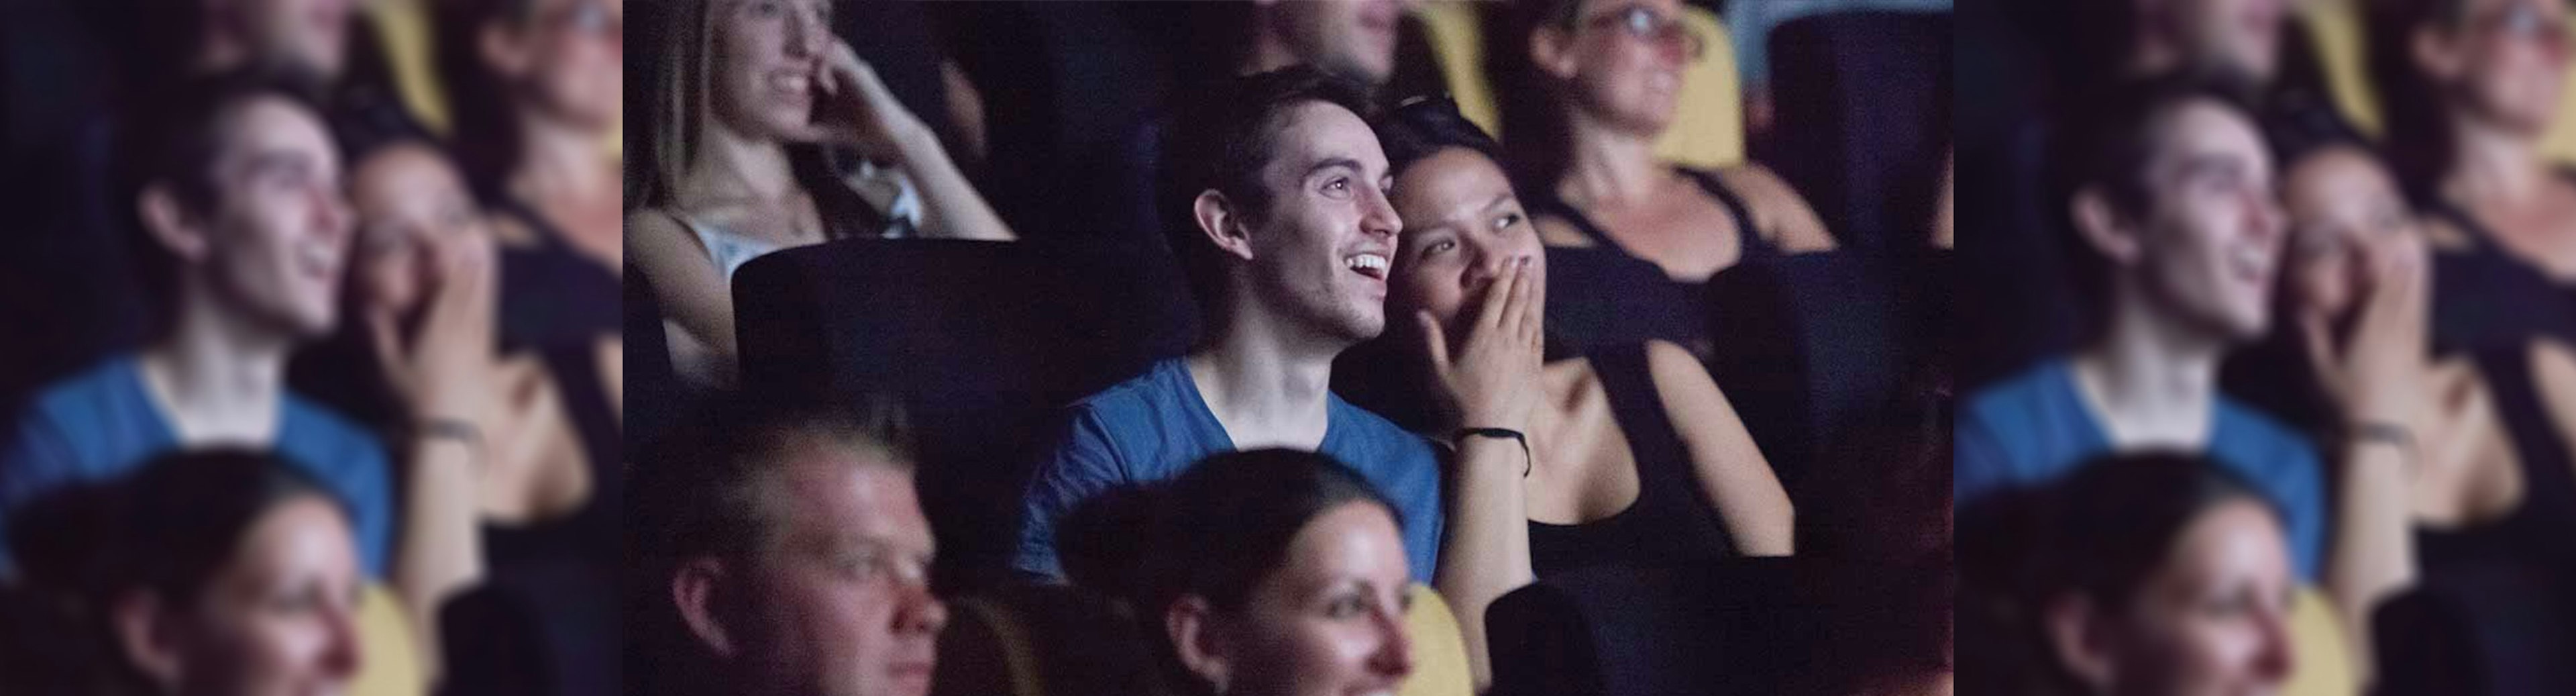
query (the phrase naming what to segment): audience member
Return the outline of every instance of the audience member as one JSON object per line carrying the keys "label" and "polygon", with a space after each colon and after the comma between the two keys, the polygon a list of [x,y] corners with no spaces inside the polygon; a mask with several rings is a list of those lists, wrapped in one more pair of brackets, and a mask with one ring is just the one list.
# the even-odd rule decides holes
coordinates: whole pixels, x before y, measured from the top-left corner
{"label": "audience member", "polygon": [[[418,430],[415,411],[440,409],[425,399],[446,390],[480,403],[448,409],[474,414],[475,438],[463,446],[403,452],[404,539],[438,540],[396,572],[413,588],[423,619],[435,618],[458,593],[479,589],[523,597],[553,629],[544,634],[574,643],[615,642],[614,604],[597,591],[622,570],[616,512],[623,479],[616,417],[604,396],[551,376],[539,353],[495,339],[507,324],[496,314],[510,299],[495,296],[508,278],[496,261],[489,221],[439,144],[407,121],[342,123],[340,136],[352,163],[352,202],[358,216],[344,326],[329,339],[295,357],[289,380],[372,427],[389,442],[407,441]],[[618,690],[613,654],[557,644],[552,665],[591,667],[553,680],[572,693],[610,693]],[[560,657],[596,653],[588,663]]]}
{"label": "audience member", "polygon": [[2231,364],[2225,380],[2317,436],[2323,451],[2340,455],[2331,575],[2357,654],[2371,654],[2373,616],[2381,603],[2424,578],[2437,580],[2463,567],[2511,566],[2565,572],[2576,551],[2553,531],[2576,523],[2576,480],[2562,434],[2575,423],[2546,405],[2575,398],[2576,360],[2560,343],[2540,341],[2429,355],[2431,281],[2425,234],[2392,175],[2371,148],[2347,129],[2277,126],[2272,137],[2286,167],[2284,193],[2292,232],[2280,306],[2284,318],[2264,347]]}
{"label": "audience member", "polygon": [[347,688],[363,659],[359,632],[353,623],[362,580],[350,511],[335,496],[293,466],[263,452],[217,449],[163,454],[123,481],[62,489],[30,511],[48,520],[23,519],[74,539],[15,539],[27,553],[28,592],[50,600],[32,606],[61,630],[49,638],[83,660],[41,666],[41,674],[11,674],[12,692],[23,687],[40,694],[156,694],[172,696],[235,694],[336,693]]}
{"label": "audience member", "polygon": [[[48,388],[35,399],[0,459],[0,511],[13,508],[44,492],[83,481],[120,477],[162,451],[226,444],[269,448],[329,487],[352,512],[365,569],[380,578],[392,561],[394,527],[384,450],[364,429],[286,390],[283,370],[290,351],[329,332],[337,320],[336,301],[352,222],[341,189],[340,160],[324,127],[299,89],[272,79],[236,74],[195,82],[172,93],[168,105],[142,111],[130,180],[133,225],[146,235],[145,276],[163,310],[157,337],[138,351],[110,356]],[[419,414],[427,429],[417,445],[432,448],[471,425],[470,401],[436,401],[444,410]]]}
{"label": "audience member", "polygon": [[[1970,564],[1963,606],[1973,607],[1969,660],[1959,671],[1968,693],[2097,694],[2269,693],[2282,687],[2294,668],[2287,616],[2294,586],[2281,511],[2241,481],[2195,456],[2136,453],[2095,461],[2031,499],[2000,496],[1977,505],[1970,517],[2020,525],[2014,530],[1971,525],[1969,534],[2023,535],[2025,546],[2001,552],[1993,565]],[[2004,504],[2027,506],[2010,512],[1987,506]]]}
{"label": "audience member", "polygon": [[2317,578],[2327,540],[2322,477],[2314,450],[2293,431],[2221,394],[2216,386],[2219,362],[2230,348],[2260,338],[2269,326],[2273,276],[2284,233],[2269,155],[2250,117],[2224,89],[2183,77],[2134,85],[2123,100],[2103,103],[2063,202],[2084,253],[2073,256],[2077,281],[2087,283],[2100,318],[2085,347],[2000,380],[1967,398],[1957,429],[1954,488],[1962,505],[2011,487],[2044,484],[2105,453],[2167,448],[2199,452],[2251,481],[2284,511],[2301,578]]}
{"label": "audience member", "polygon": [[622,118],[623,0],[456,0],[437,3],[440,69],[455,116],[454,138],[459,162],[481,198],[502,213],[495,227],[512,246],[565,248],[611,271],[622,266],[623,193],[620,164],[604,147]]}
{"label": "audience member", "polygon": [[2381,101],[2390,162],[2412,200],[2433,218],[2429,228],[2438,249],[2476,260],[2478,272],[2520,282],[2483,281],[2476,292],[2442,304],[2495,304],[2554,308],[2550,311],[2517,312],[2504,321],[2529,324],[2528,329],[2496,332],[2498,327],[2467,327],[2469,335],[2444,342],[2488,342],[2490,336],[2511,342],[2533,330],[2576,341],[2576,306],[2568,299],[2576,277],[2576,172],[2547,162],[2538,148],[2558,113],[2569,60],[2568,8],[2561,0],[2404,0],[2373,4],[2369,61]]}
{"label": "audience member", "polygon": [[[684,381],[702,388],[732,384],[736,354],[729,280],[745,261],[777,249],[857,236],[910,236],[1010,240],[1012,233],[975,191],[927,126],[892,97],[854,52],[829,34],[830,3],[819,0],[690,0],[660,13],[668,22],[657,29],[661,80],[647,86],[651,148],[629,194],[628,245],[669,317],[670,357]],[[833,164],[834,149],[855,149],[864,161],[854,178]]]}
{"label": "audience member", "polygon": [[911,459],[895,441],[890,425],[835,413],[757,410],[708,418],[701,432],[665,451],[636,510],[643,523],[630,528],[644,562],[635,578],[648,621],[629,642],[652,659],[629,663],[630,694],[776,694],[850,696],[929,693],[937,638],[948,618],[946,606],[932,594],[927,576],[935,550],[932,533],[915,497]]}
{"label": "audience member", "polygon": [[1123,503],[1147,508],[1139,516],[1153,521],[1151,528],[1119,531],[1146,534],[1139,555],[1138,584],[1112,594],[1127,601],[1156,642],[1171,683],[1183,694],[1276,695],[1323,693],[1392,694],[1414,667],[1407,620],[1411,600],[1400,513],[1358,473],[1323,455],[1300,450],[1264,449],[1217,454]]}
{"label": "audience member", "polygon": [[[1451,432],[1470,423],[1495,424],[1525,433],[1534,463],[1517,473],[1509,466],[1457,471],[1449,478],[1448,533],[1456,542],[1440,571],[1471,646],[1482,646],[1483,605],[1534,578],[1594,565],[1653,565],[1745,555],[1786,555],[1792,550],[1791,502],[1722,392],[1688,351],[1664,341],[1620,346],[1541,363],[1546,253],[1497,161],[1500,148],[1445,100],[1425,99],[1399,108],[1377,128],[1395,178],[1391,201],[1406,224],[1392,261],[1388,313],[1401,318],[1381,341],[1406,352],[1404,375],[1371,379],[1397,391],[1409,385],[1445,385],[1460,403],[1402,410],[1442,413],[1435,432]],[[1470,647],[1474,664],[1485,667],[1483,651]],[[1481,368],[1499,361],[1507,370]]]}
{"label": "audience member", "polygon": [[2180,73],[2242,84],[2250,91],[2272,91],[2283,60],[2286,3],[2282,0],[2215,0],[2204,2],[2163,2],[2151,0],[2083,0],[2076,2],[2011,3],[2018,12],[1969,12],[1958,45],[1992,47],[1963,56],[1956,122],[1958,168],[1974,185],[1963,201],[1961,218],[1973,221],[1984,243],[1970,245],[1961,273],[1969,282],[1961,290],[1963,333],[1973,342],[1963,370],[1971,383],[1982,383],[2074,346],[2090,313],[2064,284],[2063,259],[2070,255],[2053,165],[2067,157],[2057,152],[2091,105],[2119,98],[2137,80]]}
{"label": "audience member", "polygon": [[[1542,240],[1554,246],[1602,248],[1655,263],[1691,299],[1707,294],[1698,289],[1721,270],[1771,256],[1831,250],[1836,244],[1812,209],[1786,183],[1759,165],[1746,164],[1711,172],[1678,168],[1655,158],[1654,141],[1673,121],[1683,66],[1706,45],[1679,20],[1680,0],[1623,3],[1551,0],[1524,9],[1517,35],[1526,35],[1526,93],[1506,116],[1514,133],[1510,165],[1527,190]],[[1674,317],[1694,335],[1660,337],[1683,343],[1704,360],[1715,350],[1706,326],[1707,308],[1695,302],[1653,310]]]}
{"label": "audience member", "polygon": [[[1042,457],[1026,493],[1017,567],[1022,572],[1058,576],[1054,536],[1057,517],[1111,486],[1172,478],[1209,455],[1237,449],[1284,447],[1319,451],[1356,467],[1393,500],[1405,521],[1407,554],[1416,579],[1429,580],[1443,538],[1440,467],[1428,441],[1330,393],[1334,357],[1383,331],[1388,263],[1401,222],[1386,201],[1386,160],[1364,117],[1373,111],[1357,86],[1312,68],[1299,67],[1233,80],[1204,95],[1176,125],[1163,166],[1163,212],[1202,317],[1198,347],[1073,404],[1062,443]],[[1513,441],[1478,436],[1467,441],[1460,466],[1524,466],[1526,452]]]}

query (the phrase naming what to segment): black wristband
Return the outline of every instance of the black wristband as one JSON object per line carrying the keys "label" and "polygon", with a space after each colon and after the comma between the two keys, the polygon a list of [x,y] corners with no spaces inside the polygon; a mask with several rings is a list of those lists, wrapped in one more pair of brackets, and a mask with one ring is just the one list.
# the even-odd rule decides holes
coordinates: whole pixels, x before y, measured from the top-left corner
{"label": "black wristband", "polygon": [[478,460],[483,456],[485,442],[479,427],[472,422],[462,419],[441,417],[427,419],[416,424],[414,434],[417,439],[424,441],[439,439],[452,439],[466,445],[476,456]]}
{"label": "black wristband", "polygon": [[1502,428],[1462,428],[1454,433],[1451,438],[1453,442],[1472,436],[1477,436],[1510,439],[1519,443],[1524,452],[1525,457],[1524,478],[1528,477],[1534,465],[1534,456],[1531,451],[1525,435],[1520,431]]}
{"label": "black wristband", "polygon": [[2416,441],[2411,430],[2406,426],[2383,421],[2369,421],[2352,425],[2346,434],[2349,441],[2358,444],[2386,444],[2395,446],[2408,456],[2403,460],[2410,468],[2415,464],[2414,459],[2418,454]]}

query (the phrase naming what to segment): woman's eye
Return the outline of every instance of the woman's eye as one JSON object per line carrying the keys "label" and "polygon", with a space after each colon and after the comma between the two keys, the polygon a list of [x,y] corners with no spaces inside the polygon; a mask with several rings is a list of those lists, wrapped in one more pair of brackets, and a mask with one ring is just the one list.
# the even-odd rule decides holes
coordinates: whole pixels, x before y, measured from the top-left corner
{"label": "woman's eye", "polygon": [[1422,253],[1426,256],[1435,254],[1444,253],[1455,249],[1457,245],[1456,242],[1448,240],[1441,240],[1426,246]]}
{"label": "woman's eye", "polygon": [[1338,617],[1349,617],[1362,613],[1365,609],[1364,603],[1357,598],[1345,597],[1334,601],[1328,609],[1331,616]]}
{"label": "woman's eye", "polygon": [[1516,226],[1522,222],[1524,218],[1519,213],[1508,213],[1496,219],[1495,226],[1496,229],[1509,229]]}

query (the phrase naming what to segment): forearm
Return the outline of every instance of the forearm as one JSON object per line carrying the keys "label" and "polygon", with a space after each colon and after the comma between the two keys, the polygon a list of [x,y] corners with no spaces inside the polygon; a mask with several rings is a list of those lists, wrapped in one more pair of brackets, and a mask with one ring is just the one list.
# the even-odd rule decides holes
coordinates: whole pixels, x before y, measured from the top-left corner
{"label": "forearm", "polygon": [[919,191],[923,206],[922,234],[929,237],[988,240],[1014,240],[1016,236],[978,193],[935,136],[926,130],[905,139],[902,148],[905,171]]}
{"label": "forearm", "polygon": [[2335,517],[2326,578],[2327,592],[2336,604],[2354,655],[2366,657],[2355,662],[2365,683],[2373,670],[2366,656],[2371,654],[2370,614],[2379,601],[2414,582],[2415,566],[2405,472],[2409,465],[2406,450],[2388,443],[2354,442],[2345,446],[2345,468]]}
{"label": "forearm", "polygon": [[437,627],[440,607],[449,596],[479,580],[483,572],[477,513],[477,445],[453,437],[418,437],[411,444],[403,533],[395,563],[395,589],[409,608],[422,659],[430,674],[437,674],[440,663]]}
{"label": "forearm", "polygon": [[1486,607],[1497,598],[1532,581],[1523,472],[1528,462],[1524,449],[1515,441],[1472,436],[1461,442],[1451,491],[1446,504],[1446,530],[1433,583],[1456,614],[1468,649],[1471,671],[1480,689],[1492,680],[1484,619]]}

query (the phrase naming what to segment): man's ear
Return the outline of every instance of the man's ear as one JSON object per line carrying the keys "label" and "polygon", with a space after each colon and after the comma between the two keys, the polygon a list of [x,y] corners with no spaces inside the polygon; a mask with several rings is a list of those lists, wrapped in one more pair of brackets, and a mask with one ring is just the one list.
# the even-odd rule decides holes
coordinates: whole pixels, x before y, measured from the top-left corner
{"label": "man's ear", "polygon": [[1231,673],[1232,651],[1228,642],[1214,624],[1215,619],[1211,605],[1201,596],[1184,596],[1166,607],[1164,621],[1167,634],[1183,666],[1215,687],[1216,693],[1224,693]]}
{"label": "man's ear", "polygon": [[2111,647],[2105,632],[2105,618],[2091,600],[2074,594],[2066,594],[2051,600],[2043,610],[2042,620],[2046,641],[2055,656],[2071,675],[2091,687],[2094,693],[2109,693],[2116,674]]}
{"label": "man's ear", "polygon": [[726,610],[727,594],[734,590],[725,584],[732,579],[729,568],[719,559],[701,557],[682,564],[671,579],[670,589],[673,602],[683,622],[691,634],[708,650],[719,657],[733,658],[741,648],[736,644],[739,637],[728,632],[726,624],[732,613]]}
{"label": "man's ear", "polygon": [[182,658],[173,628],[163,616],[164,605],[157,596],[144,592],[133,592],[119,599],[111,608],[111,620],[117,643],[132,664],[166,693],[176,693],[183,677]]}
{"label": "man's ear", "polygon": [[1254,256],[1248,237],[1247,221],[1243,212],[1221,192],[1211,189],[1199,193],[1193,204],[1194,218],[1203,234],[1219,248],[1246,261],[1252,260]]}
{"label": "man's ear", "polygon": [[2135,262],[2141,254],[2142,244],[2137,226],[2123,216],[2099,185],[2085,187],[2077,192],[2070,204],[2072,218],[2079,233],[2095,250],[2119,266]]}
{"label": "man's ear", "polygon": [[200,262],[207,256],[210,245],[206,228],[197,217],[188,211],[168,184],[147,185],[136,202],[139,217],[149,235],[172,254],[187,262]]}
{"label": "man's ear", "polygon": [[1560,80],[1570,80],[1576,72],[1573,47],[1575,35],[1551,23],[1538,27],[1529,36],[1527,48],[1532,65],[1538,70]]}

